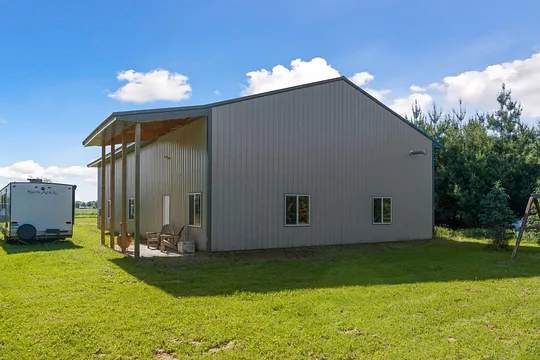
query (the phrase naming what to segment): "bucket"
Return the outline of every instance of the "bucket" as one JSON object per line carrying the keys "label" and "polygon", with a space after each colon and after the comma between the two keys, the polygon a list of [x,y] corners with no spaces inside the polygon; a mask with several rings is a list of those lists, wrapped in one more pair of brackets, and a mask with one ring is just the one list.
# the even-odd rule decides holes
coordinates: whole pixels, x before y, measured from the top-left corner
{"label": "bucket", "polygon": [[195,245],[193,241],[180,241],[178,244],[178,250],[180,254],[194,254],[195,250]]}

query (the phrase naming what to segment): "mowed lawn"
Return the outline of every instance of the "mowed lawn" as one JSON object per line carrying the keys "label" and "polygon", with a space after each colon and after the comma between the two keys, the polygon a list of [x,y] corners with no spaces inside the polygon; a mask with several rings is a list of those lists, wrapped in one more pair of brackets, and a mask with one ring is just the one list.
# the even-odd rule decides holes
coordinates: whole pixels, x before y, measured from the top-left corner
{"label": "mowed lawn", "polygon": [[192,357],[224,358],[325,359],[540,359],[540,248],[532,243],[525,244],[516,261],[512,262],[508,251],[499,252],[486,249],[485,240],[459,237],[449,232],[433,241],[269,251],[265,252],[207,255],[178,259],[135,260],[99,246],[95,217],[79,217],[74,241],[27,246],[10,245],[0,240],[0,359],[168,359]]}

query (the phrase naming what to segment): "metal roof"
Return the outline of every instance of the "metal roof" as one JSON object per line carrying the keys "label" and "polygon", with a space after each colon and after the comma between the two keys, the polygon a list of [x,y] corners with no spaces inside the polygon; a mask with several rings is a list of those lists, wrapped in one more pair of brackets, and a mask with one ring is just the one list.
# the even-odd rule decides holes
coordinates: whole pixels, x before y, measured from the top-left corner
{"label": "metal roof", "polygon": [[175,120],[183,118],[204,117],[208,115],[211,108],[224,105],[276,94],[338,81],[343,81],[362,93],[376,103],[392,113],[406,124],[420,133],[434,143],[434,146],[440,147],[440,144],[425,132],[400,115],[383,103],[355,84],[345,76],[333,78],[280,89],[236,98],[202,105],[151,109],[116,112],[111,113],[83,142],[83,146],[97,146],[101,145],[101,141],[97,141],[98,136],[106,135],[108,129],[116,127],[122,128],[137,123],[150,123],[160,121]]}

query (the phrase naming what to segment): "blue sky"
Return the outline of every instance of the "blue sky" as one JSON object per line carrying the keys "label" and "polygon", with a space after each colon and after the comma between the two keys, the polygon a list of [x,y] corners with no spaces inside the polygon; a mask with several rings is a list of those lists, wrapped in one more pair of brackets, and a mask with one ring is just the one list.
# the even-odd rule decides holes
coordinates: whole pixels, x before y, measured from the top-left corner
{"label": "blue sky", "polygon": [[[469,109],[486,109],[494,84],[483,85],[499,73],[519,90],[515,93],[526,99],[540,98],[539,87],[529,84],[526,80],[539,75],[540,58],[533,58],[540,50],[540,3],[536,1],[458,1],[446,2],[420,1],[276,1],[268,2],[218,1],[0,1],[0,76],[0,126],[4,151],[0,163],[0,184],[32,172],[80,183],[80,198],[94,200],[95,185],[89,181],[88,173],[78,173],[79,169],[97,156],[98,148],[82,149],[81,140],[111,112],[120,110],[206,103],[264,89],[263,81],[277,87],[286,76],[302,81],[316,80],[318,67],[314,66],[299,80],[291,74],[273,78],[272,68],[279,64],[291,70],[291,60],[302,59],[305,65],[318,56],[325,60],[320,73],[331,69],[347,76],[364,73],[361,85],[381,94],[382,100],[397,109],[405,111],[409,100],[416,96],[427,105],[435,101],[444,107],[458,96],[470,100]],[[127,83],[117,79],[117,73],[131,69],[142,74],[158,69],[185,76],[191,91],[188,98],[170,101],[126,102],[108,96]],[[245,73],[267,68],[267,75],[260,73],[257,82]],[[485,71],[487,66],[504,63],[502,70]],[[540,111],[532,110],[526,115],[535,122]],[[445,82],[444,78],[465,73],[463,77],[457,77]],[[12,165],[22,161],[28,161],[17,168]],[[472,91],[468,86],[471,82],[477,85]]]}

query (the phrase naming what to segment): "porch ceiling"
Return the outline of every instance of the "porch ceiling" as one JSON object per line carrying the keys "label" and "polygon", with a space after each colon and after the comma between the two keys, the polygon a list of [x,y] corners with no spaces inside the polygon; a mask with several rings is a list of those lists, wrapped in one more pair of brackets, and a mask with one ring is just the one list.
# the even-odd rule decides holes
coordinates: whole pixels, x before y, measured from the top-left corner
{"label": "porch ceiling", "polygon": [[208,109],[196,107],[184,108],[160,109],[150,111],[146,110],[129,112],[113,113],[94,130],[83,142],[83,146],[98,146],[116,144],[122,144],[122,135],[124,134],[128,143],[134,142],[136,124],[141,124],[141,141],[145,142],[153,140],[179,127],[184,126],[199,118],[208,116]]}

